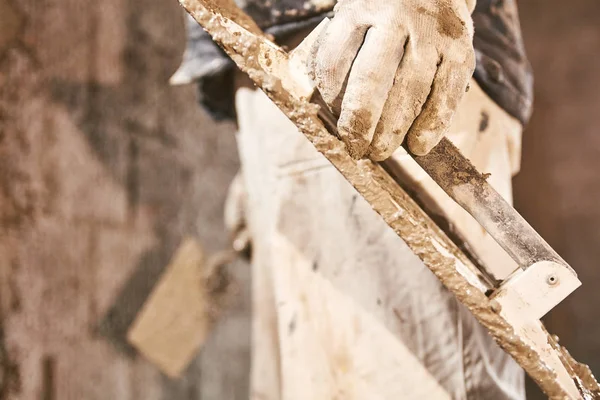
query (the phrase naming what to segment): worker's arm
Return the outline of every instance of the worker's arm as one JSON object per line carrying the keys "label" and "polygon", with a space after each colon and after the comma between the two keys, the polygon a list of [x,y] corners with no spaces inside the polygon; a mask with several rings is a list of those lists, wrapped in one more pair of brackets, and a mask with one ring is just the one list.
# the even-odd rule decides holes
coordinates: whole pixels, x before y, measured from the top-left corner
{"label": "worker's arm", "polygon": [[342,0],[336,5],[334,17],[319,38],[315,47],[311,70],[312,76],[323,98],[339,118],[338,130],[353,158],[369,157],[375,160],[382,160],[390,156],[407,137],[409,149],[417,155],[426,154],[443,136],[467,87],[475,66],[471,12],[475,0]]}

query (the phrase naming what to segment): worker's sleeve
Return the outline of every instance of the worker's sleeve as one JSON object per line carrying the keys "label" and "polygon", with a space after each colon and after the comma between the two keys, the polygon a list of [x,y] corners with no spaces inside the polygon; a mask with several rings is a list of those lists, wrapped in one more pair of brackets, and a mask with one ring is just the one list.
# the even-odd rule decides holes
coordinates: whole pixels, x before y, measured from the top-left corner
{"label": "worker's sleeve", "polygon": [[532,111],[533,101],[533,75],[523,44],[516,0],[478,0],[474,11],[472,15],[475,29],[474,44],[476,51],[476,61],[477,65],[474,77],[485,92],[489,96],[506,111],[525,125],[529,119]]}
{"label": "worker's sleeve", "polygon": [[235,65],[225,53],[215,44],[211,38],[191,16],[187,15],[186,20],[187,42],[181,65],[170,80],[171,84],[179,85],[197,82],[200,103],[206,111],[208,111],[215,120],[231,119],[235,117],[233,102],[233,69]]}

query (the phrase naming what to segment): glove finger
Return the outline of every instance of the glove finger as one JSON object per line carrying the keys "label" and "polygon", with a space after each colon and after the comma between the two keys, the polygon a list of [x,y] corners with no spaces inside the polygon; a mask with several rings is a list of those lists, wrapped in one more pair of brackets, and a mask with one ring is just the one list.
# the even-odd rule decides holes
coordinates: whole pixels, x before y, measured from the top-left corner
{"label": "glove finger", "polygon": [[395,38],[390,38],[390,32],[385,29],[371,28],[367,33],[363,44],[352,66],[342,101],[342,108],[338,122],[338,129],[340,136],[345,143],[348,151],[353,158],[363,158],[372,140],[376,126],[393,83],[395,75],[403,55],[403,48],[407,37],[405,33]]}
{"label": "glove finger", "polygon": [[416,155],[425,155],[436,145],[446,133],[450,125],[455,112],[465,92],[472,73],[470,68],[465,68],[465,64],[442,61],[437,69],[430,93],[420,113],[410,128],[407,137],[407,143],[410,151]]}
{"label": "glove finger", "polygon": [[309,72],[322,97],[336,115],[339,115],[343,89],[350,69],[364,39],[368,27],[358,25],[349,17],[339,18],[334,17],[318,38],[312,51],[313,55],[312,60],[309,64]]}
{"label": "glove finger", "polygon": [[433,49],[427,52],[416,52],[409,39],[406,47],[404,56],[396,73],[395,80],[384,106],[381,117],[377,125],[372,142],[368,150],[368,157],[376,161],[386,160],[402,143],[409,129],[420,112],[431,90],[431,86],[437,69],[437,52]]}

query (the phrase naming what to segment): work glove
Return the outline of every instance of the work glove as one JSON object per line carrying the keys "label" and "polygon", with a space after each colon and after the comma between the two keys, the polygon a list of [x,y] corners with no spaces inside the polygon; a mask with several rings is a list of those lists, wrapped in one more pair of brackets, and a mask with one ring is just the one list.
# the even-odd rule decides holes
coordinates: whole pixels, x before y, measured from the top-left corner
{"label": "work glove", "polygon": [[365,157],[378,161],[388,158],[402,143],[406,136],[409,150],[416,155],[425,155],[436,145],[446,132],[456,109],[467,88],[475,67],[471,13],[473,4],[464,0],[340,0],[334,10],[334,16],[316,40],[309,66],[309,72],[321,95],[334,114],[339,117],[338,132],[350,155],[357,159]]}

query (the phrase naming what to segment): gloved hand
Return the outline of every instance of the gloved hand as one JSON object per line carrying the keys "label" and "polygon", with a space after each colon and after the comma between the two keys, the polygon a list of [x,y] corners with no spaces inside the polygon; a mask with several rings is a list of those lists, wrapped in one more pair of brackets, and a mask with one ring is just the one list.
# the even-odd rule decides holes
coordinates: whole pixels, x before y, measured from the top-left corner
{"label": "gloved hand", "polygon": [[473,30],[471,17],[472,5],[463,0],[340,0],[334,10],[334,17],[321,33],[314,46],[309,71],[324,100],[338,117],[338,132],[353,158],[369,157],[374,160],[385,160],[399,147],[407,135],[409,151],[417,155],[425,155],[436,145],[449,127],[452,117],[467,87],[475,67],[475,58],[472,40]]}

